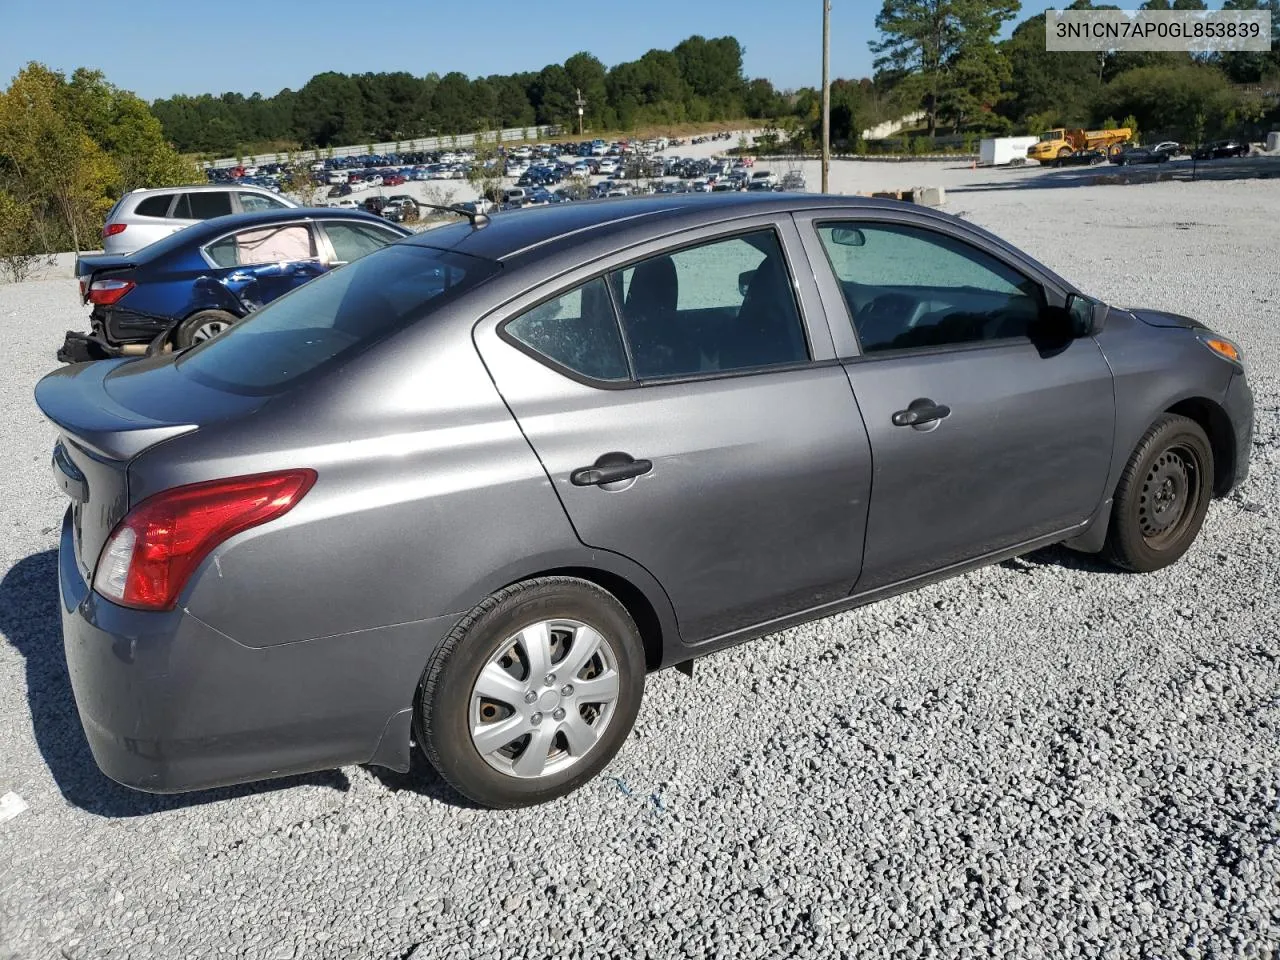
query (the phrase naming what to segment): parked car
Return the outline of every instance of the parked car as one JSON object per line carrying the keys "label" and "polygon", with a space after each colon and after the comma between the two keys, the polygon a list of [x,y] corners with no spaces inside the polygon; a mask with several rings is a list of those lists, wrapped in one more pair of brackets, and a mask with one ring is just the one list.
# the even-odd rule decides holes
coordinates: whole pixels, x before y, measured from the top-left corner
{"label": "parked car", "polygon": [[60,361],[74,362],[141,353],[158,337],[169,332],[176,348],[184,348],[214,335],[270,301],[331,268],[406,236],[409,232],[361,211],[293,208],[218,218],[192,226],[129,255],[81,255],[76,266],[82,301],[91,306],[89,334],[69,331],[57,356]]}
{"label": "parked car", "polygon": [[1181,147],[1178,143],[1170,141],[1163,141],[1153,145],[1133,147],[1110,155],[1110,162],[1119,165],[1124,165],[1166,162],[1179,153],[1183,152]]}
{"label": "parked car", "polygon": [[352,186],[345,182],[331,186],[327,192],[327,198],[334,198],[348,196],[352,193]]}
{"label": "parked car", "polygon": [[806,190],[806,181],[804,175],[799,171],[788,171],[782,178],[780,184],[780,190],[792,192],[802,192]]}
{"label": "parked car", "polygon": [[1108,158],[1107,152],[1099,149],[1082,149],[1060,156],[1056,159],[1055,164],[1060,166],[1081,165],[1095,165],[1107,162]]}
{"label": "parked car", "polygon": [[260,187],[204,184],[185,186],[135,190],[123,196],[108,213],[102,232],[104,252],[111,255],[128,254],[195,223],[233,213],[250,213],[298,206],[292,200]]}
{"label": "parked car", "polygon": [[1243,141],[1232,139],[1214,141],[1203,145],[1192,152],[1193,159],[1200,160],[1247,156],[1250,151],[1249,145]]}
{"label": "parked car", "polygon": [[419,218],[419,208],[417,203],[407,198],[391,198],[381,210],[380,217],[394,223],[400,223],[414,221]]}
{"label": "parked car", "polygon": [[186,353],[66,367],[38,383],[35,400],[57,429],[53,478],[73,502],[62,523],[58,567],[69,676],[92,755],[106,775],[135,788],[169,793],[361,762],[407,771],[415,742],[444,779],[481,805],[516,806],[563,796],[593,778],[627,740],[650,671],[696,657],[1058,542],[1135,571],[1154,571],[1177,561],[1197,537],[1212,496],[1227,495],[1247,474],[1254,406],[1239,347],[1197,321],[1162,311],[1110,308],[982,228],[926,207],[864,198],[734,194],[576,204],[447,225],[376,251],[297,290]]}

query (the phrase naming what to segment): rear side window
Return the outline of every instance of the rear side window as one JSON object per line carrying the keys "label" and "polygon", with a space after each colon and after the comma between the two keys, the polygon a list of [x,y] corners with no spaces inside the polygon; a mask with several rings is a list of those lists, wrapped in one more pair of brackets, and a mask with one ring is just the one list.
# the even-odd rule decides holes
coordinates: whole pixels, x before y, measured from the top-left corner
{"label": "rear side window", "polygon": [[240,205],[243,212],[257,212],[267,210],[285,208],[285,204],[274,198],[262,194],[250,193],[240,193],[239,198]]}
{"label": "rear side window", "polygon": [[640,380],[720,372],[808,361],[809,352],[789,274],[777,236],[770,230],[714,241],[647,260],[611,275],[622,311],[623,330],[631,349],[636,377]]}
{"label": "rear side window", "polygon": [[393,245],[307,283],[262,308],[220,335],[190,349],[176,360],[177,369],[196,380],[218,389],[249,395],[266,395],[280,392],[300,378],[315,373],[357,353],[477,286],[501,268],[496,262],[415,245]]}
{"label": "rear side window", "polygon": [[506,325],[505,332],[531,350],[581,375],[600,380],[626,380],[629,375],[626,357],[608,290],[602,278],[598,278],[529,310]]}
{"label": "rear side window", "polygon": [[200,191],[188,194],[192,218],[202,220],[232,214],[232,209],[230,193],[223,191]]}
{"label": "rear side window", "polygon": [[172,193],[147,197],[140,201],[135,209],[136,215],[161,218],[167,215],[173,197]]}
{"label": "rear side window", "polygon": [[191,212],[190,203],[188,194],[180,194],[170,215],[171,218],[178,219],[193,219]]}

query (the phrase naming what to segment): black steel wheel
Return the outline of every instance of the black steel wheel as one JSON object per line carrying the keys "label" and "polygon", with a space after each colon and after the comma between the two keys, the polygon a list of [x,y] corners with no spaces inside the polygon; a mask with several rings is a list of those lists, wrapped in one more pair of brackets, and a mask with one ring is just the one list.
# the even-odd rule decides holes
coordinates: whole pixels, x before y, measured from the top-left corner
{"label": "black steel wheel", "polygon": [[1214,466],[1212,448],[1201,426],[1186,417],[1166,413],[1151,426],[1128,461],[1117,488],[1105,552],[1116,565],[1137,572],[1152,572],[1176,561],[1187,551],[1200,531],[1212,493]]}

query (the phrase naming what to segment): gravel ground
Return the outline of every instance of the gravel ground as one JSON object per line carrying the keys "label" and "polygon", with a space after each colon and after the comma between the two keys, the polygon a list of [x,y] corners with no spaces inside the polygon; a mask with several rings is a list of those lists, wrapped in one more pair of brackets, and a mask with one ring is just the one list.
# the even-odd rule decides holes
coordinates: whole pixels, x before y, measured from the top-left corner
{"label": "gravel ground", "polygon": [[1276,259],[1280,181],[957,192],[947,207],[1003,235],[1100,296],[1203,316],[1242,344],[1250,363],[1259,419],[1250,480],[1235,497],[1214,503],[1199,542],[1179,565],[1152,576],[1116,575],[1088,559],[1053,549],[707,658],[691,681],[671,671],[651,678],[634,736],[603,776],[572,797],[542,808],[496,814],[465,807],[427,770],[406,777],[358,767],[255,787],[168,798],[132,793],[103,779],[89,759],[68,689],[56,615],[53,548],[62,506],[46,472],[52,435],[31,404],[32,382],[49,367],[63,329],[82,320],[69,279],[0,287],[2,442],[7,452],[0,515],[0,792],[17,791],[31,807],[0,827],[0,958],[657,957],[1280,957],[1280,531],[1280,340],[1280,275]]}

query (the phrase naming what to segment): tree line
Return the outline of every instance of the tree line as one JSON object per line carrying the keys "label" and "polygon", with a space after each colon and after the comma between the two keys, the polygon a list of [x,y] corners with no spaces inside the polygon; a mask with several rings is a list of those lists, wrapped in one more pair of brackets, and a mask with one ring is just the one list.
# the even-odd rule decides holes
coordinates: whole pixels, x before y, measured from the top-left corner
{"label": "tree line", "polygon": [[[1037,133],[1056,126],[1094,126],[1128,116],[1145,133],[1192,142],[1213,135],[1257,132],[1280,118],[1276,108],[1280,82],[1280,0],[1225,0],[1225,10],[1271,10],[1274,46],[1266,53],[1227,52],[1202,55],[1172,52],[1050,52],[1045,49],[1045,13],[1020,22],[1007,40],[996,40],[1000,32],[1019,12],[1018,0],[885,0],[875,22],[880,36],[871,42],[877,71],[870,87],[926,114],[926,134],[933,138],[939,129]],[[1205,0],[1147,0],[1139,6],[1147,10],[1207,10]],[[867,84],[844,92],[854,113],[868,92]],[[1120,9],[1076,0],[1067,9]]]}
{"label": "tree line", "polygon": [[238,94],[179,96],[156,100],[151,108],[180,152],[234,155],[257,143],[325,147],[551,124],[576,131],[579,94],[584,100],[584,128],[615,131],[644,126],[780,115],[788,108],[769,80],[743,78],[743,46],[733,37],[706,38],[694,35],[669,50],[650,50],[638,59],[607,67],[590,52],[580,52],[538,71],[470,78],[461,72],[415,76],[406,72],[347,74],[332,72],[317,74],[298,90],[285,89],[271,96]]}

